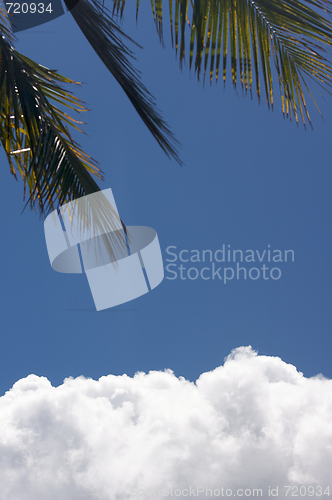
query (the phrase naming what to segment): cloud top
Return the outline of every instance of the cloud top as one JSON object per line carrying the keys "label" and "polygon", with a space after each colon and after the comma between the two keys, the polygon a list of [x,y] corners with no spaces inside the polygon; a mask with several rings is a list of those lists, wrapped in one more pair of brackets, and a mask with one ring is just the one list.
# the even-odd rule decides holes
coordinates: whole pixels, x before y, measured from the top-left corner
{"label": "cloud top", "polygon": [[[279,486],[279,496],[283,497],[280,489],[285,485],[329,486],[332,465],[332,381],[320,376],[306,378],[291,365],[276,357],[258,355],[249,347],[236,348],[226,359],[224,365],[201,375],[195,383],[177,377],[169,370],[138,373],[133,377],[108,375],[96,381],[82,377],[66,379],[61,386],[54,388],[46,378],[32,375],[18,381],[0,400],[0,482],[3,498],[13,500],[121,500],[132,498],[162,498],[173,489],[181,499],[183,490],[200,486],[221,492],[221,488],[232,490],[232,497],[238,489],[262,488],[264,498],[268,498],[268,488]],[[206,491],[195,489],[196,496],[206,498]],[[301,498],[313,498],[304,489],[307,493]]]}

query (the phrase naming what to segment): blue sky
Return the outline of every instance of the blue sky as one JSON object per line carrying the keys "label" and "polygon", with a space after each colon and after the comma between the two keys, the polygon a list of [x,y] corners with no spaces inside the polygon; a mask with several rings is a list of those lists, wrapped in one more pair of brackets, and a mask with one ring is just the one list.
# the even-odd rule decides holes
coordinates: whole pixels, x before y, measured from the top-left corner
{"label": "blue sky", "polygon": [[66,377],[82,375],[95,378],[111,373],[132,375],[136,372],[168,368],[190,380],[222,364],[225,357],[236,347],[250,345],[261,354],[277,356],[294,365],[307,376],[321,373],[331,378],[331,186],[331,98],[318,98],[325,123],[310,102],[314,131],[283,119],[277,95],[275,112],[268,111],[267,106],[233,91],[230,80],[224,92],[221,82],[203,87],[185,65],[182,73],[171,46],[168,25],[164,24],[166,49],[160,47],[149,6],[141,6],[137,27],[134,10],[127,5],[123,30],[145,48],[136,50],[137,66],[142,72],[145,85],[157,99],[157,104],[181,144],[182,167],[168,160],[145,128],[126,97],[90,47],[69,13],[50,23],[18,34],[16,49],[42,64],[84,84],[74,91],[92,111],[84,114],[86,135],[76,136],[84,150],[98,161],[105,175],[104,188],[111,187],[122,219],[127,225],[147,225],[157,231],[165,263],[167,246],[175,246],[178,250],[219,250],[224,243],[234,249],[294,249],[295,262],[279,264],[283,274],[279,280],[233,280],[226,284],[219,280],[165,280],[152,292],[124,305],[96,313],[86,276],[67,275],[53,272],[48,260],[42,220],[27,208],[23,214],[22,183],[15,183],[2,150],[3,175],[1,205],[2,249],[1,276],[2,329],[0,357],[2,395],[17,380],[30,374],[44,375],[56,386]]}

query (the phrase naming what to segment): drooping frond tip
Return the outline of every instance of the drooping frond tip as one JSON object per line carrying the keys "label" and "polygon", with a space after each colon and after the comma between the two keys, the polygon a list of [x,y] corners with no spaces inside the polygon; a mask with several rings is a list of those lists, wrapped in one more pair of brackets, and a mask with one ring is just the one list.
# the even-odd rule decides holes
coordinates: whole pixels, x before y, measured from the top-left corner
{"label": "drooping frond tip", "polygon": [[100,189],[90,174],[101,177],[101,173],[92,159],[82,151],[72,138],[68,128],[68,124],[78,129],[79,121],[75,120],[56,105],[57,103],[77,112],[85,111],[83,103],[61,85],[75,82],[36,63],[15,50],[1,25],[0,50],[0,138],[8,159],[12,174],[16,177],[17,170],[24,181],[24,189],[33,208],[36,204],[42,214],[54,209],[55,204],[60,205],[65,202]]}
{"label": "drooping frond tip", "polygon": [[[132,65],[133,55],[121,39],[135,43],[127,36],[122,31],[98,0],[80,0],[79,4],[70,11],[81,30],[101,60],[122,88],[143,121],[167,156],[172,157],[180,164],[182,163],[179,157],[177,149],[179,144],[155,105],[155,100],[143,84],[139,74]],[[69,0],[65,0],[65,4],[70,4]]]}

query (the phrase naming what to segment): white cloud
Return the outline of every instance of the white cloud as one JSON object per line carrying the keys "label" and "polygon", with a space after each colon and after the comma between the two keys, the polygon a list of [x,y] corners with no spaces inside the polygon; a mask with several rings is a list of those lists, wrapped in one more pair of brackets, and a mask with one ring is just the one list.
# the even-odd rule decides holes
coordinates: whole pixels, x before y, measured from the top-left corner
{"label": "white cloud", "polygon": [[[130,498],[164,498],[166,488],[184,490],[191,486],[197,495],[197,485],[226,493],[226,488],[235,495],[238,488],[244,489],[263,488],[263,498],[268,498],[268,488],[279,487],[279,498],[284,498],[283,485],[320,485],[325,489],[331,482],[332,458],[332,381],[321,377],[306,378],[292,366],[275,357],[259,356],[249,347],[242,347],[233,351],[223,365],[210,372],[202,374],[195,384],[174,376],[172,371],[139,373],[133,377],[108,375],[96,381],[84,378],[66,379],[61,386],[54,388],[46,378],[32,375],[18,381],[0,400],[0,498],[4,500],[122,500]],[[138,490],[154,490],[150,496]],[[301,498],[313,498],[308,492]]]}

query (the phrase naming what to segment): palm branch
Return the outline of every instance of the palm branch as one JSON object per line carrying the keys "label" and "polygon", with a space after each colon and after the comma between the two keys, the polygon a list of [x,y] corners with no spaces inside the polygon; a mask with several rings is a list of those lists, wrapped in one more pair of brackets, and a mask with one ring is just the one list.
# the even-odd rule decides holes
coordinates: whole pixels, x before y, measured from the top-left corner
{"label": "palm branch", "polygon": [[[24,196],[28,195],[28,201],[32,208],[37,206],[41,214],[45,214],[70,201],[101,190],[91,174],[102,180],[102,174],[93,159],[82,151],[69,132],[68,125],[80,130],[78,124],[83,123],[73,119],[58,106],[66,107],[77,112],[81,112],[86,110],[81,101],[63,88],[63,84],[74,84],[75,82],[38,64],[16,51],[13,46],[14,38],[2,12],[2,21],[0,29],[0,140],[8,159],[11,172],[17,180],[18,173],[24,181]],[[108,232],[113,229],[106,243],[112,256],[116,247],[127,247],[119,229],[123,225],[106,199],[100,195],[101,202],[99,211],[86,204],[79,216],[80,223],[98,233]]]}
{"label": "palm branch", "polygon": [[124,33],[114,21],[105,5],[98,0],[80,0],[77,4],[77,0],[64,0],[74,19],[94,50],[124,91],[137,112],[160,146],[168,157],[173,157],[179,164],[183,164],[178,155],[177,148],[179,144],[155,105],[155,100],[143,84],[140,78],[139,72],[135,70],[131,62],[134,58],[133,52],[129,50],[122,40],[133,43],[139,47],[133,40]]}
{"label": "palm branch", "polygon": [[101,173],[92,159],[82,151],[72,138],[68,129],[68,123],[77,129],[79,122],[57,107],[57,103],[80,113],[86,108],[72,93],[63,89],[61,85],[74,82],[38,64],[16,51],[12,44],[13,38],[1,28],[0,47],[0,110],[1,114],[0,127],[0,137],[10,165],[11,173],[16,177],[17,170],[24,181],[24,189],[29,188],[29,200],[32,205],[38,204],[41,212],[53,209],[55,200],[61,205],[69,200],[94,192],[99,189],[91,174],[101,178]]}
{"label": "palm branch", "polygon": [[[82,151],[72,138],[67,127],[68,123],[76,128],[79,122],[60,109],[56,104],[80,112],[87,110],[81,101],[62,88],[63,84],[72,84],[77,83],[36,63],[16,51],[13,46],[14,38],[5,12],[0,8],[0,73],[1,111],[0,138],[8,158],[12,174],[16,176],[16,167],[24,180],[24,186],[29,188],[29,200],[33,207],[37,200],[41,212],[53,209],[55,199],[60,205],[67,201],[94,192],[100,189],[91,175],[103,178],[95,161]],[[97,0],[81,0],[78,7],[74,7],[78,0],[66,0],[66,4],[77,23],[103,62],[122,87],[146,125],[166,154],[180,162],[176,149],[177,141],[157,110],[153,98],[143,85],[138,74],[131,64],[132,54],[121,40],[121,35],[128,40]]]}
{"label": "palm branch", "polygon": [[[193,65],[198,78],[208,75],[210,82],[221,73],[225,85],[227,72],[227,57],[230,56],[232,81],[235,89],[239,79],[243,90],[252,94],[255,87],[259,103],[264,92],[268,107],[273,108],[275,91],[273,85],[275,73],[280,91],[282,113],[291,119],[293,115],[297,123],[300,115],[304,125],[306,121],[311,122],[305,99],[306,90],[316,105],[315,100],[309,87],[309,80],[329,93],[332,83],[332,64],[326,57],[327,50],[332,46],[332,23],[326,18],[332,14],[332,5],[331,0],[243,0],[186,0],[169,0],[169,7],[172,44],[179,55],[181,68],[185,57],[186,47],[189,42],[189,67]],[[163,0],[151,0],[152,12],[160,38],[163,39]],[[113,12],[123,16],[126,0],[113,0]],[[136,17],[139,9],[139,0],[136,1]],[[188,31],[189,41],[185,38]]]}
{"label": "palm branch", "polygon": [[[0,139],[8,158],[11,172],[15,177],[18,170],[24,182],[24,194],[28,189],[29,201],[32,207],[38,206],[43,214],[69,201],[100,190],[91,173],[101,180],[102,174],[95,161],[84,152],[72,138],[68,129],[68,124],[77,129],[80,122],[72,118],[59,107],[66,107],[77,112],[81,112],[86,110],[81,101],[68,91],[64,90],[63,85],[77,83],[36,63],[15,50],[13,45],[15,40],[4,11],[0,7],[0,113]],[[97,0],[81,0],[79,8],[73,8],[77,2],[67,0],[66,4],[84,34],[106,66],[121,86],[158,143],[169,157],[173,157],[181,164],[176,148],[177,142],[155,106],[154,99],[141,82],[139,75],[134,69],[131,62],[133,55],[120,39],[121,35],[128,40]],[[94,225],[91,219],[92,211],[86,208],[87,212],[80,215],[84,224],[92,226],[103,232],[103,228],[113,228],[115,240],[120,239],[120,246],[126,246],[116,215],[105,198],[100,213],[94,209]],[[126,231],[124,224],[120,221],[120,226]],[[111,244],[117,245],[119,241],[115,241]]]}

